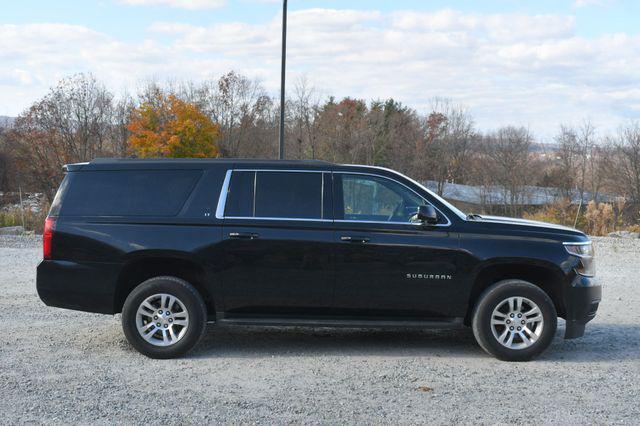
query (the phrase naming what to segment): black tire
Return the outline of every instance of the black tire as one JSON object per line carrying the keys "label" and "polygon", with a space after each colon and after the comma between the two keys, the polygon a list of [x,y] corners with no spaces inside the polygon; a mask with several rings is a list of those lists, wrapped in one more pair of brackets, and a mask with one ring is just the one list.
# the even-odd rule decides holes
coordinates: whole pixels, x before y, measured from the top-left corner
{"label": "black tire", "polygon": [[[160,359],[176,358],[184,355],[196,345],[204,334],[207,316],[206,306],[199,292],[187,282],[179,278],[167,276],[160,276],[145,281],[136,287],[128,296],[124,304],[122,312],[122,323],[124,334],[131,345],[141,353],[151,358]],[[184,306],[188,314],[188,325],[183,336],[174,343],[167,346],[157,346],[144,339],[138,330],[136,320],[138,308],[148,298],[157,294],[166,294],[176,297]]]}
{"label": "black tire", "polygon": [[[540,288],[526,281],[512,279],[498,282],[485,290],[479,298],[474,310],[472,320],[472,327],[474,335],[479,345],[488,353],[503,361],[528,361],[540,355],[551,343],[555,335],[557,327],[557,314],[554,304],[548,295]],[[541,312],[543,321],[542,331],[535,342],[531,346],[518,349],[513,349],[500,343],[493,333],[491,323],[493,312],[501,303],[511,297],[520,297],[528,299],[537,305]],[[513,341],[525,343],[521,337],[516,336]]]}

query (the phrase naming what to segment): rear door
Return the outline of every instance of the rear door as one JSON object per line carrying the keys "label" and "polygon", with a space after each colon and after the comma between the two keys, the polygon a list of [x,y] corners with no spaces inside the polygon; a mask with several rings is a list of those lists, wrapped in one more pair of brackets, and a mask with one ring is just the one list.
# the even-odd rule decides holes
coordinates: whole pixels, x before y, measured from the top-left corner
{"label": "rear door", "polygon": [[223,243],[221,252],[225,258],[223,276],[225,317],[271,316],[307,316],[325,314],[331,307],[333,288],[332,236],[331,173],[309,170],[239,170],[232,171],[228,184],[228,194],[224,208]]}

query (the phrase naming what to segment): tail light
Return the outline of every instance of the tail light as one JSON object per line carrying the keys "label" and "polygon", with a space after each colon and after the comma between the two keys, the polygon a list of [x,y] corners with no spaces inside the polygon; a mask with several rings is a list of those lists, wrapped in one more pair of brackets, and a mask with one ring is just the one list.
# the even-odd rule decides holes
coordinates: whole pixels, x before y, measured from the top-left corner
{"label": "tail light", "polygon": [[52,240],[54,232],[55,226],[55,217],[47,217],[45,221],[44,227],[43,238],[43,259],[52,259]]}

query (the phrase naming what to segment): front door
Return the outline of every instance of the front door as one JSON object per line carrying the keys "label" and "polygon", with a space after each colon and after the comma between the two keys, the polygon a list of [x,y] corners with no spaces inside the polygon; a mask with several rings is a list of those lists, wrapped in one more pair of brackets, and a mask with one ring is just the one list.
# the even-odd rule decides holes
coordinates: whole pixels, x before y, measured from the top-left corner
{"label": "front door", "polygon": [[459,278],[457,273],[458,251],[458,236],[450,232],[448,219],[442,214],[437,226],[425,226],[411,221],[419,205],[429,202],[416,192],[398,181],[382,176],[362,174],[335,173],[334,180],[335,231],[334,240],[336,244],[335,259],[336,286],[334,292],[334,307],[344,315],[374,318],[394,316],[421,319],[437,319],[455,316]]}
{"label": "front door", "polygon": [[225,265],[221,275],[223,279],[225,317],[297,317],[324,314],[331,307],[333,287],[332,252],[333,233],[331,215],[331,174],[313,171],[269,171],[235,170],[232,174],[225,210],[222,251]]}

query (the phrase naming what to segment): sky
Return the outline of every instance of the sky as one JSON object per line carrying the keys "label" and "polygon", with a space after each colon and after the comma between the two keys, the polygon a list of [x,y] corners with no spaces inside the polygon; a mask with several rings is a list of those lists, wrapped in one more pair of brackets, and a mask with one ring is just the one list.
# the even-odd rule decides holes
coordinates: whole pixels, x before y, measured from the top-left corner
{"label": "sky", "polygon": [[[469,110],[480,130],[489,131],[508,124],[528,127],[541,141],[550,141],[561,124],[578,125],[590,119],[603,135],[632,120],[640,119],[640,2],[636,0],[478,0],[439,1],[395,0],[289,0],[288,91],[303,77],[324,96],[349,96],[371,100],[391,97],[426,114],[436,98],[447,98]],[[47,93],[60,79],[78,73],[92,73],[115,93],[134,92],[146,81],[200,81],[217,78],[232,69],[260,82],[275,96],[279,89],[281,0],[19,0],[2,0],[0,7],[0,115],[16,116]]]}

